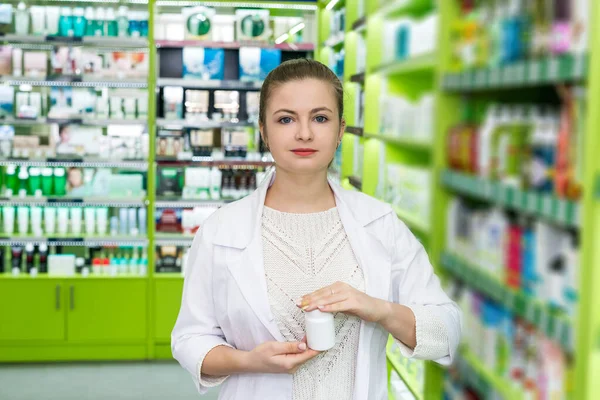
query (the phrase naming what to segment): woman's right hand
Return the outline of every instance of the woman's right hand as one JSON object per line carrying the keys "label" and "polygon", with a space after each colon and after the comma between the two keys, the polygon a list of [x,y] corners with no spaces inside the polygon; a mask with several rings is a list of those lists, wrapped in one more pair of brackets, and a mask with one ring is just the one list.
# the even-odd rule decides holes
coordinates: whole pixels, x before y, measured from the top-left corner
{"label": "woman's right hand", "polygon": [[283,342],[271,341],[260,344],[248,353],[250,357],[249,361],[253,370],[262,373],[284,373],[293,374],[303,364],[319,354],[320,352],[308,348],[305,341],[297,342]]}

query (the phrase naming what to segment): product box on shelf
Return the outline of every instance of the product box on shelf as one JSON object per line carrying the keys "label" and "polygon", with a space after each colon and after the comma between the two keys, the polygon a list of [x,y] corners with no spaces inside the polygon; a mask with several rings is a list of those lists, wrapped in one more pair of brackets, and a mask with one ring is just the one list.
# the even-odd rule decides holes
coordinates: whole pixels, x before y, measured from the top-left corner
{"label": "product box on shelf", "polygon": [[183,7],[181,12],[185,25],[185,39],[201,40],[212,41],[213,25],[213,21],[216,14],[216,9],[200,6],[196,6],[194,7]]}
{"label": "product box on shelf", "polygon": [[179,158],[180,153],[185,150],[185,141],[184,132],[181,130],[166,130],[162,129],[158,131],[157,138],[156,155],[162,157],[168,157]]}
{"label": "product box on shelf", "polygon": [[157,195],[164,196],[179,196],[181,195],[184,183],[184,170],[185,169],[181,168],[162,167],[158,169],[157,177],[158,181],[157,188]]}
{"label": "product box on shelf", "polygon": [[236,19],[236,37],[238,41],[254,41],[258,40],[265,41],[269,39],[271,35],[270,28],[270,11],[263,9],[239,9],[235,11]]}
{"label": "product box on shelf", "polygon": [[12,67],[13,63],[12,59],[13,49],[11,46],[0,46],[0,76],[8,76],[12,74]]}
{"label": "product box on shelf", "polygon": [[183,119],[183,98],[184,92],[182,87],[174,87],[168,86],[163,88],[164,114],[164,119]]}
{"label": "product box on shelf", "polygon": [[0,117],[4,118],[8,117],[12,117],[14,114],[14,103],[15,99],[14,98],[15,94],[13,86],[8,86],[0,85]]}
{"label": "product box on shelf", "polygon": [[269,73],[281,63],[281,50],[275,49],[267,49],[255,47],[241,47],[239,53],[239,65],[240,81],[263,81]]}
{"label": "product box on shelf", "polygon": [[224,80],[224,71],[225,53],[224,49],[193,47],[187,47],[183,49],[183,79],[190,79],[213,80]]}
{"label": "product box on shelf", "polygon": [[25,51],[23,54],[23,60],[24,76],[34,78],[39,78],[46,77],[48,70],[47,71],[48,56],[46,52],[36,51]]}

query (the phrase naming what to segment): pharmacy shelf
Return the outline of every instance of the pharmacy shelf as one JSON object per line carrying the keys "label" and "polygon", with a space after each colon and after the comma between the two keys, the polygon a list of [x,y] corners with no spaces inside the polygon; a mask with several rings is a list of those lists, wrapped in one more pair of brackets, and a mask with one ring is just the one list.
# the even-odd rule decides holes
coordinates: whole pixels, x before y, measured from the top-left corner
{"label": "pharmacy shelf", "polygon": [[364,84],[365,82],[365,73],[363,72],[352,75],[350,78],[350,81],[354,83]]}
{"label": "pharmacy shelf", "polygon": [[222,159],[224,160],[215,160],[205,157],[193,157],[192,160],[179,160],[168,158],[163,158],[157,157],[156,162],[161,166],[184,166],[207,167],[216,167],[220,169],[251,169],[271,167],[275,164],[270,161],[260,161],[240,160],[236,159],[230,160]]}
{"label": "pharmacy shelf", "polygon": [[27,244],[31,244],[38,245],[43,243],[54,246],[71,246],[84,247],[107,246],[132,247],[146,247],[148,243],[147,238],[143,237],[138,238],[130,236],[92,237],[18,237],[20,236],[2,237],[0,233],[0,245],[13,246],[23,246]]}
{"label": "pharmacy shelf", "polygon": [[433,73],[437,65],[437,60],[438,58],[436,53],[430,53],[403,60],[398,60],[375,68],[373,72],[388,76],[404,75],[421,72],[429,72]]}
{"label": "pharmacy shelf", "polygon": [[159,78],[157,81],[157,87],[174,86],[183,87],[187,88],[204,89],[236,90],[260,90],[263,81],[249,81],[227,80],[206,80],[194,79],[172,78]]}
{"label": "pharmacy shelf", "polygon": [[363,136],[364,132],[364,129],[360,127],[347,126],[345,129],[345,132],[354,135],[359,136]]}
{"label": "pharmacy shelf", "polygon": [[14,86],[29,85],[35,87],[83,87],[92,88],[96,87],[115,88],[146,89],[148,85],[146,80],[137,80],[128,78],[123,80],[109,80],[81,77],[75,77],[63,76],[52,78],[40,78],[4,76],[0,78],[0,84]]}
{"label": "pharmacy shelf", "polygon": [[423,152],[427,152],[432,150],[432,143],[427,141],[409,138],[399,137],[393,137],[389,135],[384,135],[365,133],[363,137],[377,139],[385,142],[391,144],[406,148]]}
{"label": "pharmacy shelf", "polygon": [[167,273],[155,272],[153,276],[153,278],[157,279],[180,280],[184,279],[184,275],[181,273]]}
{"label": "pharmacy shelf", "polygon": [[64,160],[53,158],[49,158],[45,160],[12,159],[0,159],[0,166],[4,166],[11,165],[29,167],[63,167],[68,168],[72,167],[87,168],[118,168],[130,170],[134,170],[147,171],[148,167],[148,162],[144,161],[109,161],[90,159],[74,159]]}
{"label": "pharmacy shelf", "polygon": [[15,275],[11,273],[4,273],[0,274],[0,280],[5,279],[9,279],[13,280],[17,279],[24,280],[65,280],[115,280],[122,279],[133,280],[138,279],[140,280],[147,279],[147,275],[124,274],[120,274],[113,276],[106,274],[96,274],[90,273],[87,277],[80,274],[70,275],[50,275],[46,273],[39,273],[34,276],[24,272],[19,273],[21,274]]}
{"label": "pharmacy shelf", "polygon": [[101,48],[118,49],[137,49],[148,52],[148,40],[144,38],[118,37],[98,37],[94,36],[84,37],[76,37],[28,35],[7,34],[0,36],[0,41],[11,44],[37,44],[42,45],[46,44],[55,45],[77,45]]}
{"label": "pharmacy shelf", "polygon": [[146,125],[147,121],[144,119],[106,119],[84,118],[47,118],[29,119],[7,118],[5,119],[0,119],[0,124],[20,126],[28,126],[52,124],[62,125],[67,124],[95,126],[126,125]]}
{"label": "pharmacy shelf", "polygon": [[554,223],[571,227],[580,227],[580,205],[576,202],[559,198],[552,195],[542,194],[532,191],[524,191],[501,183],[488,180],[473,175],[456,172],[446,169],[442,174],[442,182],[444,186],[458,193],[480,200],[492,202],[506,208],[530,215],[548,220]]}
{"label": "pharmacy shelf", "polygon": [[207,129],[226,128],[249,127],[253,127],[258,125],[254,122],[246,121],[237,122],[217,121],[197,121],[197,122],[185,120],[157,119],[156,126],[169,129],[183,129],[187,128],[196,129]]}
{"label": "pharmacy shelf", "polygon": [[460,372],[460,376],[464,379],[482,395],[487,395],[492,389],[501,395],[503,399],[517,400],[521,400],[525,399],[524,393],[517,388],[513,386],[512,382],[508,379],[503,378],[487,368],[475,354],[467,348],[462,347],[457,362],[457,366]]}
{"label": "pharmacy shelf", "polygon": [[342,48],[344,46],[345,36],[343,33],[331,37],[326,40],[323,44],[325,47],[329,47],[333,49],[338,50]]}
{"label": "pharmacy shelf", "polygon": [[428,225],[411,214],[400,208],[396,206],[392,206],[398,217],[410,228],[416,230],[422,234],[429,234],[430,229]]}
{"label": "pharmacy shelf", "polygon": [[446,91],[463,92],[483,91],[493,89],[512,89],[522,87],[532,87],[552,84],[583,81],[588,74],[588,54],[570,54],[535,60],[516,62],[512,64],[495,68],[476,69],[459,73],[446,74],[443,78],[443,87]]}
{"label": "pharmacy shelf", "polygon": [[[417,400],[421,400],[424,398],[423,394],[423,390],[419,390],[419,385],[416,381],[416,377],[402,362],[402,356],[399,350],[395,350],[396,348],[395,339],[390,335],[386,348],[386,355],[389,363],[402,379],[409,390]],[[424,361],[410,360],[411,363],[420,362]]]}
{"label": "pharmacy shelf", "polygon": [[168,233],[156,232],[154,239],[154,245],[159,246],[189,246],[193,241],[195,235],[191,235],[180,233]]}
{"label": "pharmacy shelf", "polygon": [[358,177],[355,176],[351,176],[348,178],[349,180],[350,185],[357,189],[357,190],[362,191],[362,179]]}
{"label": "pharmacy shelf", "polygon": [[117,198],[95,198],[91,197],[85,198],[53,197],[27,197],[23,198],[13,197],[0,197],[0,206],[41,206],[64,207],[82,206],[115,207],[143,207],[147,205],[146,198],[125,198],[121,199]]}
{"label": "pharmacy shelf", "polygon": [[434,1],[430,0],[397,0],[393,1],[386,1],[387,4],[377,10],[376,14],[387,17],[395,17],[407,14],[423,14],[434,9]]}
{"label": "pharmacy shelf", "polygon": [[192,208],[196,207],[217,208],[221,207],[229,202],[225,200],[204,200],[182,199],[174,200],[176,199],[162,199],[154,202],[155,208]]}
{"label": "pharmacy shelf", "polygon": [[559,343],[566,352],[570,353],[574,352],[574,326],[570,318],[556,308],[542,302],[520,290],[511,288],[481,268],[448,252],[442,253],[441,266],[448,272],[479,292],[502,305],[514,314],[519,316],[535,326],[549,338]]}
{"label": "pharmacy shelf", "polygon": [[214,41],[190,40],[156,40],[155,43],[158,48],[173,48],[196,47],[211,48],[234,49],[239,49],[245,47],[255,47],[277,49],[284,51],[295,52],[310,52],[314,51],[315,47],[313,43],[283,43],[275,44],[262,41],[236,41],[232,42]]}

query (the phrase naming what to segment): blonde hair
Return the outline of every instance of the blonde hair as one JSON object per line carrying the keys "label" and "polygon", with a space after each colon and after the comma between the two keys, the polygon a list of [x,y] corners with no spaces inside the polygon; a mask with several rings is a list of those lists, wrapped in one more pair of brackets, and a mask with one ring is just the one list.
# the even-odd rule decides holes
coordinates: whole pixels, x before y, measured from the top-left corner
{"label": "blonde hair", "polygon": [[280,85],[293,81],[298,81],[306,79],[316,79],[330,84],[334,92],[338,108],[339,120],[341,122],[343,115],[343,88],[342,84],[336,75],[326,65],[314,60],[302,58],[285,61],[270,72],[264,81],[260,92],[259,115],[259,122],[264,125],[266,120],[266,106],[272,93],[273,89]]}

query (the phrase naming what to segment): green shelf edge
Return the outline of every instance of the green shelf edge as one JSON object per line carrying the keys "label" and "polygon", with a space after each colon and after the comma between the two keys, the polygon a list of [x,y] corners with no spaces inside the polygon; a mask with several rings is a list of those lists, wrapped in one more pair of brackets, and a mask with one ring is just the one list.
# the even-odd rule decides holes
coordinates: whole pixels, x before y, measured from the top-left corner
{"label": "green shelf edge", "polygon": [[390,364],[403,381],[408,389],[417,400],[423,400],[424,396],[422,392],[419,392],[418,388],[416,387],[416,383],[410,378],[408,376],[404,369],[405,368],[400,367],[395,360],[395,356],[386,350],[386,356]]}
{"label": "green shelf edge", "polygon": [[557,196],[541,194],[533,191],[523,191],[494,181],[488,180],[469,174],[453,171],[448,169],[443,171],[441,181],[444,187],[463,195],[483,201],[490,202],[506,208],[547,220],[557,224],[576,228],[581,225],[580,208],[579,202],[558,198]]}
{"label": "green shelf edge", "polygon": [[395,0],[397,1],[391,2],[375,11],[374,15],[385,16],[398,16],[406,14],[410,14],[423,13],[433,10],[435,5],[433,0],[428,0]]}
{"label": "green shelf edge", "polygon": [[405,211],[396,206],[392,206],[392,207],[399,218],[410,228],[416,229],[421,233],[428,235],[430,234],[430,229],[424,222],[420,221],[416,218]]}
{"label": "green shelf edge", "polygon": [[411,139],[394,137],[387,135],[364,133],[363,136],[370,139],[377,139],[385,142],[391,145],[395,145],[416,150],[429,152],[433,150],[433,146],[432,143],[424,141]]}
{"label": "green shelf edge", "polygon": [[559,313],[550,306],[532,298],[520,290],[510,288],[490,274],[475,266],[448,252],[443,252],[441,259],[441,265],[444,269],[464,282],[471,287],[507,308],[515,315],[519,316],[535,326],[547,336],[560,344],[565,351],[573,353],[573,344],[571,340],[574,335],[574,324],[568,317]]}
{"label": "green shelf edge", "polygon": [[429,71],[434,74],[438,58],[437,53],[430,53],[403,60],[399,60],[373,68],[373,73],[385,75],[389,77],[394,77],[400,75],[404,75],[412,73],[427,71]]}
{"label": "green shelf edge", "polygon": [[483,380],[497,391],[504,399],[511,400],[521,400],[525,398],[523,393],[519,390],[511,385],[510,381],[497,375],[491,371],[478,359],[472,351],[465,347],[460,350],[460,356],[478,376],[479,378]]}
{"label": "green shelf edge", "polygon": [[520,61],[509,65],[495,68],[488,68],[474,69],[457,73],[450,73],[443,76],[442,85],[444,90],[452,92],[461,92],[482,91],[496,89],[513,89],[523,87],[532,87],[574,81],[583,81],[587,75],[589,58],[586,53],[579,54],[569,54],[535,60]]}

